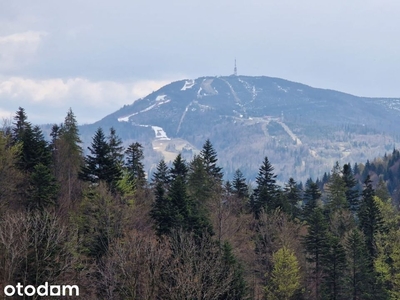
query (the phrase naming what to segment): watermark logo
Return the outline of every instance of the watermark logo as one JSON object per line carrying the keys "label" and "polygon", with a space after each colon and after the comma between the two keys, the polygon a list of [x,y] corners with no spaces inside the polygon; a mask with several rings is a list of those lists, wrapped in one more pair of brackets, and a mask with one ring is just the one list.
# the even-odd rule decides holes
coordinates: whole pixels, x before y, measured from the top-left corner
{"label": "watermark logo", "polygon": [[24,286],[19,282],[16,286],[10,285],[4,286],[4,292],[5,296],[28,296],[28,297],[37,295],[40,296],[48,296],[52,297],[53,296],[57,297],[64,296],[79,296],[79,287],[76,285],[49,285],[47,281],[43,285],[39,285],[37,288],[32,285],[28,285]]}

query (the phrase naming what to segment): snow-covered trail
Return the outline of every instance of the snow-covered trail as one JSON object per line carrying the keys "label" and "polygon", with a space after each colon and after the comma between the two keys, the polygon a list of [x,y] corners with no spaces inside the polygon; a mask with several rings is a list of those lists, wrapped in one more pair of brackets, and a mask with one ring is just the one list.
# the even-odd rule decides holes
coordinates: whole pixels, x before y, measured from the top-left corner
{"label": "snow-covered trail", "polygon": [[192,105],[193,101],[191,101],[186,107],[180,119],[180,121],[178,125],[176,134],[178,134],[180,130],[181,126],[181,125],[183,121],[190,106]]}
{"label": "snow-covered trail", "polygon": [[278,121],[276,122],[282,126],[282,127],[286,132],[293,140],[294,141],[296,142],[296,145],[302,145],[302,143],[300,139],[296,136],[286,124],[280,121]]}

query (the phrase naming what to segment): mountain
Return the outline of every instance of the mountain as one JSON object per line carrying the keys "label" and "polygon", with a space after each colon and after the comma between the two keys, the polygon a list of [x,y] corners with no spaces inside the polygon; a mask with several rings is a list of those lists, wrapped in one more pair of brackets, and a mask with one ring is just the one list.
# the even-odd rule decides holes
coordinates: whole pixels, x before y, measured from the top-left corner
{"label": "mountain", "polygon": [[369,158],[376,157],[392,150],[399,139],[397,128],[400,112],[400,99],[358,97],[337,91],[315,88],[302,84],[281,79],[262,76],[227,76],[223,77],[204,77],[173,82],[92,124],[81,126],[82,139],[89,144],[94,131],[101,126],[107,131],[112,125],[124,142],[139,141],[145,146],[146,163],[149,173],[162,156],[169,162],[180,152],[188,159],[198,152],[208,137],[217,151],[220,163],[229,179],[231,174],[238,168],[250,179],[254,178],[264,157],[268,156],[280,181],[287,181],[290,176],[298,180],[320,177],[332,168],[335,162],[345,163],[364,162]]}

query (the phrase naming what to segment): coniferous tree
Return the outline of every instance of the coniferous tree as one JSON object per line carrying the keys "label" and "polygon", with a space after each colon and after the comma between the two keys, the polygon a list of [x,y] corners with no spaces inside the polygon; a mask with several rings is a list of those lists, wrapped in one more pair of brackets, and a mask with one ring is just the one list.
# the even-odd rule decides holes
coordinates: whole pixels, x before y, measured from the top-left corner
{"label": "coniferous tree", "polygon": [[171,181],[170,188],[168,194],[169,200],[170,198],[173,214],[173,227],[177,229],[181,228],[186,231],[192,232],[197,236],[201,236],[205,233],[212,234],[212,230],[204,205],[197,200],[197,201],[188,193],[188,168],[185,161],[179,154],[174,161],[170,171]]}
{"label": "coniferous tree", "polygon": [[316,299],[320,299],[321,291],[321,287],[323,276],[323,262],[324,256],[328,248],[328,223],[324,216],[322,209],[318,207],[315,207],[308,219],[309,229],[308,227],[308,232],[304,239],[304,244],[307,254],[307,261],[311,263],[312,275],[312,280],[314,284],[315,288],[314,294]]}
{"label": "coniferous tree", "polygon": [[302,215],[304,220],[308,220],[314,210],[318,205],[318,201],[319,201],[321,196],[321,192],[319,189],[317,184],[310,179],[307,183],[303,198],[303,203],[304,203]]}
{"label": "coniferous tree", "polygon": [[348,271],[347,280],[348,284],[347,284],[349,292],[348,293],[348,299],[358,300],[359,299],[369,299],[370,297],[372,283],[372,276],[371,271],[372,271],[369,267],[370,263],[367,256],[365,254],[367,250],[363,233],[359,229],[354,229],[349,232],[344,242],[346,252]]}
{"label": "coniferous tree", "polygon": [[124,150],[123,143],[121,139],[117,134],[115,129],[112,126],[110,129],[110,135],[108,136],[108,140],[110,155],[115,164],[119,166],[120,169],[122,169],[124,157]]}
{"label": "coniferous tree", "polygon": [[278,176],[273,173],[274,169],[270,163],[266,156],[262,165],[259,170],[258,175],[256,178],[256,182],[257,186],[254,192],[254,202],[252,210],[257,219],[260,213],[264,209],[269,212],[274,210],[279,207],[282,207],[278,200],[278,189],[276,183],[276,177]]}
{"label": "coniferous tree", "polygon": [[31,128],[31,124],[27,121],[27,116],[25,112],[25,109],[21,107],[20,106],[14,117],[15,123],[13,123],[12,134],[13,145],[14,144],[15,144],[22,141],[25,131],[29,128]]}
{"label": "coniferous tree", "polygon": [[27,206],[28,209],[37,209],[42,210],[50,206],[55,206],[56,202],[58,190],[58,186],[54,177],[48,167],[40,163],[35,166],[33,171],[30,177],[30,189],[28,201]]}
{"label": "coniferous tree", "polygon": [[200,206],[205,206],[212,196],[212,191],[209,184],[210,178],[207,173],[204,164],[202,157],[196,155],[190,163],[188,169],[188,191],[193,200]]}
{"label": "coniferous tree", "polygon": [[17,142],[21,144],[21,150],[17,164],[19,168],[23,171],[30,173],[34,171],[35,166],[40,163],[49,168],[51,167],[52,156],[50,148],[47,142],[44,138],[43,134],[41,130],[38,126],[31,127],[30,123],[26,123],[24,128],[19,135],[21,137]]}
{"label": "coniferous tree", "polygon": [[207,139],[200,153],[200,155],[202,158],[204,162],[205,168],[208,175],[218,182],[221,182],[223,175],[222,170],[223,169],[217,166],[218,157],[217,159],[217,154],[212,145],[209,139]]}
{"label": "coniferous tree", "polygon": [[244,177],[242,172],[238,169],[235,172],[232,184],[234,194],[239,198],[241,199],[245,199],[248,198],[248,194],[249,194],[248,190],[248,186],[247,186],[245,177]]}
{"label": "coniferous tree", "polygon": [[349,205],[351,211],[354,213],[358,211],[359,201],[359,194],[355,187],[357,183],[354,177],[352,172],[350,163],[345,165],[344,164],[342,173],[343,175],[342,177],[346,187],[346,191],[345,192],[347,201]]}
{"label": "coniferous tree", "polygon": [[191,202],[187,190],[186,183],[183,176],[179,175],[174,178],[171,184],[168,195],[171,206],[170,215],[171,213],[171,229],[182,229],[185,231],[190,231],[191,226],[190,222],[191,214]]}
{"label": "coniferous tree", "polygon": [[376,250],[375,239],[378,232],[382,230],[382,226],[383,222],[380,210],[374,198],[375,193],[372,186],[372,182],[369,175],[368,175],[364,183],[365,187],[362,194],[362,198],[358,214],[360,228],[365,235],[366,243],[369,254],[372,260],[376,255]]}
{"label": "coniferous tree", "polygon": [[67,209],[71,203],[76,203],[82,192],[81,185],[78,179],[78,174],[83,164],[83,151],[81,145],[82,142],[79,135],[78,125],[74,114],[71,109],[69,109],[63,123],[59,128],[58,132],[58,136],[53,143],[53,154],[54,160],[53,160],[56,177],[60,187],[60,198],[63,201],[61,209]]}
{"label": "coniferous tree", "polygon": [[294,218],[296,218],[300,216],[300,208],[298,207],[299,203],[301,200],[301,192],[296,182],[293,178],[290,178],[284,189],[283,195],[285,198],[285,202],[287,203],[285,211]]}
{"label": "coniferous tree", "polygon": [[164,160],[161,160],[157,166],[157,170],[153,175],[152,185],[154,189],[155,201],[152,206],[150,213],[151,218],[154,220],[156,233],[160,236],[169,234],[174,225],[173,221],[174,214],[171,200],[170,199],[167,194],[168,189],[170,181],[170,177],[169,175],[168,168]]}
{"label": "coniferous tree", "polygon": [[159,183],[161,183],[164,189],[168,190],[168,186],[171,180],[169,172],[168,167],[164,160],[162,159],[158,164],[156,170],[153,175],[152,181],[152,185],[154,186]]}
{"label": "coniferous tree", "polygon": [[130,144],[125,152],[126,156],[126,162],[125,166],[128,172],[129,179],[133,183],[135,187],[143,188],[145,185],[146,179],[143,162],[142,162],[144,158],[143,153],[143,147],[140,143],[136,142],[131,144]]}
{"label": "coniferous tree", "polygon": [[188,168],[186,162],[182,157],[181,153],[179,153],[175,159],[172,167],[170,170],[170,176],[172,180],[174,180],[178,177],[181,177],[184,183],[185,182],[186,183],[188,171]]}
{"label": "coniferous tree", "polygon": [[341,170],[337,161],[335,167],[333,168],[331,176],[327,184],[327,189],[328,199],[327,208],[330,213],[335,212],[339,210],[348,209],[348,203],[346,197],[346,186],[344,181],[341,176]]}
{"label": "coniferous tree", "polygon": [[222,255],[224,276],[231,278],[230,289],[218,298],[220,300],[230,299],[234,300],[245,299],[247,292],[247,285],[243,275],[243,271],[242,267],[237,260],[233,253],[232,247],[228,242],[224,242],[222,249]]}
{"label": "coniferous tree", "polygon": [[97,183],[100,181],[105,181],[108,185],[111,190],[115,191],[118,182],[121,178],[122,173],[120,168],[117,162],[113,158],[110,152],[110,147],[101,128],[99,128],[94,135],[93,140],[90,147],[88,148],[91,154],[84,158],[84,165],[81,170],[80,174],[80,178],[85,181],[89,181],[93,183]]}
{"label": "coniferous tree", "polygon": [[332,235],[327,234],[328,237],[326,250],[323,254],[321,259],[324,276],[323,281],[323,286],[324,294],[323,299],[330,299],[335,300],[342,299],[346,299],[346,291],[344,287],[345,282],[346,264],[346,253],[344,248],[340,242],[339,237]]}

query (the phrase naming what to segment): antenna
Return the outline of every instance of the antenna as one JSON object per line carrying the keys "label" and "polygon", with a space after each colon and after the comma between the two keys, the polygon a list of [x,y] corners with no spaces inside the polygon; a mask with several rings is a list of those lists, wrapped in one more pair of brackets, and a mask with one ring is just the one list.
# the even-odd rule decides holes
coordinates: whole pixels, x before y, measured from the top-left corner
{"label": "antenna", "polygon": [[235,57],[234,66],[234,74],[232,75],[237,76],[237,68],[236,63],[236,59]]}

